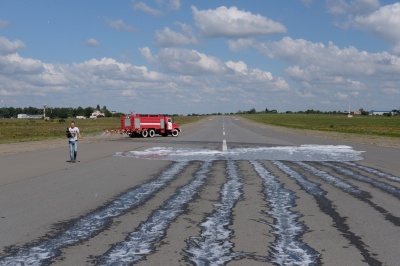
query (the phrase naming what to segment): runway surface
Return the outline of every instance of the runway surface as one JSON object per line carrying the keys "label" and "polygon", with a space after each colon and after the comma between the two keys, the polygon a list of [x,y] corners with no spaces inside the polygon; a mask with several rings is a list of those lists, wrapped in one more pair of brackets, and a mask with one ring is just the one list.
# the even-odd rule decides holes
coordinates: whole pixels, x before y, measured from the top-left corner
{"label": "runway surface", "polygon": [[0,156],[0,265],[325,265],[400,265],[400,167],[398,163],[400,150],[318,138],[287,133],[257,125],[233,116],[206,118],[200,122],[185,126],[179,137],[130,138],[123,135],[93,143],[80,143],[78,153],[79,163],[67,163],[68,155],[67,142],[65,147]]}

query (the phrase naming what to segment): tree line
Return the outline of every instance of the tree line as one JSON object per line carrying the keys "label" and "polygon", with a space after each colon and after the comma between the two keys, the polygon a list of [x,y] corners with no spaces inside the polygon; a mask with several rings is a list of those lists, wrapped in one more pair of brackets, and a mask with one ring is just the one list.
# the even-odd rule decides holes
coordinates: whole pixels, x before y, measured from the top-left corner
{"label": "tree line", "polygon": [[[295,111],[287,111],[284,113],[291,114],[291,113],[298,114],[348,114],[348,111],[323,111],[311,109],[307,109],[309,110],[293,112]],[[254,108],[251,109],[247,111],[242,111],[240,110],[235,113],[240,114],[248,114],[267,113],[275,114],[279,112],[278,111],[273,109],[274,110],[270,110],[267,108],[262,111],[258,111]],[[400,114],[400,109],[398,110],[394,109],[392,110],[386,114],[383,115],[387,116],[398,115]],[[364,110],[365,109],[361,108],[358,110],[360,115],[364,115],[365,116],[369,115],[369,112]]]}
{"label": "tree line", "polygon": [[[79,107],[75,108],[69,107],[48,107],[45,111],[45,115],[51,119],[58,118],[65,119],[69,117],[73,117],[82,116],[87,117],[87,118],[91,116],[93,112],[98,111],[104,113],[104,117],[111,117],[115,116],[119,117],[125,114],[120,113],[113,113],[107,109],[106,105],[101,108],[98,104],[96,108],[92,107],[85,107],[87,108]],[[0,118],[17,118],[18,114],[37,115],[44,115],[44,108],[28,107],[21,108],[7,107],[2,107],[0,110]]]}

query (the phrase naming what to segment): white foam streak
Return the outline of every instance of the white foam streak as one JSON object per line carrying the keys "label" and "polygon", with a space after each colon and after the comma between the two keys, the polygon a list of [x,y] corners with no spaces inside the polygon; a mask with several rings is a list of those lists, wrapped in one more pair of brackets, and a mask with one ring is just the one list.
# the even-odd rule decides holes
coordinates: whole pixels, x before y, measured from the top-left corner
{"label": "white foam streak", "polygon": [[361,151],[354,151],[351,146],[337,145],[303,145],[301,146],[287,146],[269,147],[241,148],[231,149],[224,151],[201,149],[172,148],[168,147],[155,147],[141,151],[119,152],[115,156],[159,160],[186,161],[200,160],[201,161],[224,160],[261,160],[306,161],[353,161],[362,160]]}
{"label": "white foam streak", "polygon": [[396,187],[391,185],[363,175],[345,168],[334,165],[330,163],[325,162],[321,162],[322,165],[329,167],[338,172],[354,179],[360,181],[370,184],[375,187],[392,195],[400,199],[400,189]]}
{"label": "white foam streak", "polygon": [[319,170],[316,168],[312,166],[305,163],[299,162],[297,162],[297,164],[308,170],[312,173],[318,177],[319,177],[328,183],[334,186],[343,190],[359,197],[364,196],[365,196],[366,193],[362,191],[353,185],[350,184],[338,178],[331,175],[326,172]]}
{"label": "white foam streak", "polygon": [[271,261],[280,265],[311,265],[315,264],[320,254],[300,240],[306,229],[304,225],[298,221],[300,216],[300,214],[291,210],[290,209],[296,206],[295,201],[296,197],[293,191],[284,188],[282,183],[278,182],[276,177],[273,175],[257,161],[251,161],[252,165],[263,181],[265,198],[270,206],[270,210],[266,212],[273,217],[275,223],[271,226],[273,229],[273,234],[276,235],[276,241],[272,244]]}
{"label": "white foam streak", "polygon": [[123,194],[108,205],[83,217],[78,220],[69,228],[59,234],[55,237],[41,242],[36,246],[30,248],[22,249],[12,256],[6,257],[0,259],[0,265],[41,265],[43,261],[48,260],[58,255],[60,249],[62,248],[88,239],[102,230],[104,230],[110,218],[118,216],[122,214],[126,211],[139,205],[151,197],[151,195],[164,186],[169,181],[175,177],[188,163],[182,162],[174,165],[166,171],[159,177],[155,180],[139,186]]}
{"label": "white foam streak", "polygon": [[229,181],[225,183],[220,193],[221,195],[221,199],[220,203],[214,205],[215,209],[211,216],[207,217],[205,222],[201,223],[202,232],[200,237],[192,237],[187,241],[190,248],[185,251],[189,260],[193,262],[196,265],[223,265],[241,255],[243,254],[239,252],[232,252],[233,243],[229,241],[233,232],[228,226],[232,223],[232,212],[242,193],[243,184],[238,176],[236,166],[233,161],[228,161],[228,175]]}
{"label": "white foam streak", "polygon": [[100,258],[98,265],[129,265],[141,260],[146,256],[154,252],[154,244],[161,239],[172,222],[175,219],[184,211],[184,206],[195,197],[197,191],[204,183],[211,164],[206,162],[202,165],[200,170],[196,173],[196,177],[193,181],[179,189],[179,191],[168,199],[162,207],[154,211],[148,219],[148,220],[139,225],[139,226],[134,232],[130,233],[126,240],[113,246],[107,253]]}
{"label": "white foam streak", "polygon": [[353,167],[356,167],[364,171],[375,175],[382,178],[385,178],[392,181],[399,182],[400,182],[400,177],[395,176],[385,173],[379,171],[375,169],[364,166],[359,165],[351,162],[343,162],[346,164]]}

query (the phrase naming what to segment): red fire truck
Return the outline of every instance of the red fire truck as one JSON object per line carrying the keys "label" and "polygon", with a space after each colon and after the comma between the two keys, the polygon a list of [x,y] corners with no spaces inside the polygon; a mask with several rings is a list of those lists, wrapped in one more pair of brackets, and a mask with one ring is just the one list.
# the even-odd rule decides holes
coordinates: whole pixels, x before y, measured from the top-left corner
{"label": "red fire truck", "polygon": [[162,115],[140,114],[121,116],[121,133],[125,133],[132,137],[153,137],[157,134],[164,136],[172,135],[173,137],[177,137],[181,131],[178,125],[175,123],[173,123],[173,118]]}

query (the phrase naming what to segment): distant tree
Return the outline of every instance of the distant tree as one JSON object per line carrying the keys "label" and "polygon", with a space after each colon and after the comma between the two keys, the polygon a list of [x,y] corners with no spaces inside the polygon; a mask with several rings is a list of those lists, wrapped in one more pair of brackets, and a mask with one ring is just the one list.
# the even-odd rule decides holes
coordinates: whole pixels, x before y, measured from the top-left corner
{"label": "distant tree", "polygon": [[85,116],[85,110],[81,107],[79,106],[76,110],[76,116]]}
{"label": "distant tree", "polygon": [[46,110],[46,116],[47,116],[51,119],[53,119],[57,117],[57,115],[54,108],[50,108]]}
{"label": "distant tree", "polygon": [[369,115],[369,112],[366,111],[362,108],[359,109],[359,110],[361,113],[361,115]]}
{"label": "distant tree", "polygon": [[251,114],[256,114],[257,112],[255,108],[253,108],[249,110],[248,113]]}
{"label": "distant tree", "polygon": [[27,114],[32,115],[36,115],[37,113],[37,108],[29,106],[27,109]]}
{"label": "distant tree", "polygon": [[23,109],[21,108],[15,108],[15,114],[22,114],[23,113]]}
{"label": "distant tree", "polygon": [[105,117],[112,117],[113,116],[111,112],[109,110],[105,109],[104,112]]}
{"label": "distant tree", "polygon": [[119,118],[125,115],[124,113],[118,112],[113,115],[115,117],[119,117]]}
{"label": "distant tree", "polygon": [[0,117],[3,118],[10,118],[10,116],[9,109],[4,107],[5,108],[1,108],[0,111]]}
{"label": "distant tree", "polygon": [[84,113],[86,117],[90,117],[92,114],[94,110],[92,107],[88,107],[84,109]]}
{"label": "distant tree", "polygon": [[265,112],[268,113],[269,111],[268,107],[267,109],[266,107]]}
{"label": "distant tree", "polygon": [[100,105],[98,104],[97,103],[96,110],[100,110],[98,111],[102,110],[100,109]]}
{"label": "distant tree", "polygon": [[70,112],[70,117],[75,117],[79,114],[77,114],[77,109],[73,108],[72,107],[70,111],[69,114]]}
{"label": "distant tree", "polygon": [[393,116],[393,113],[391,112],[387,112],[389,113],[384,113],[384,116],[391,117]]}
{"label": "distant tree", "polygon": [[10,107],[9,109],[8,107],[9,117],[17,117],[16,109],[12,107]]}
{"label": "distant tree", "polygon": [[58,112],[58,117],[62,119],[66,119],[68,118],[68,114],[66,110],[63,108],[64,109],[60,109]]}

